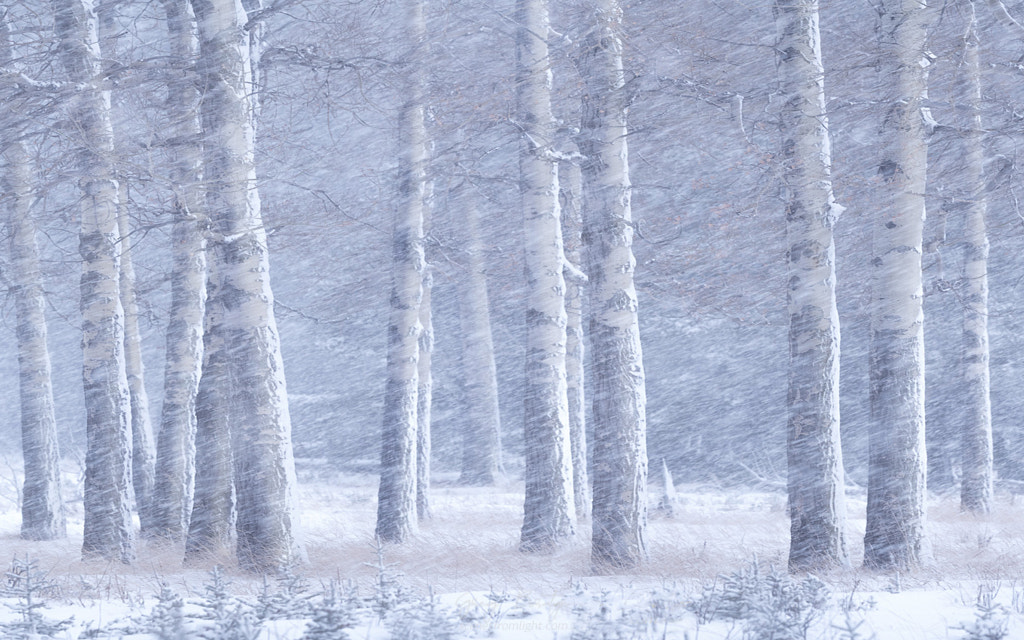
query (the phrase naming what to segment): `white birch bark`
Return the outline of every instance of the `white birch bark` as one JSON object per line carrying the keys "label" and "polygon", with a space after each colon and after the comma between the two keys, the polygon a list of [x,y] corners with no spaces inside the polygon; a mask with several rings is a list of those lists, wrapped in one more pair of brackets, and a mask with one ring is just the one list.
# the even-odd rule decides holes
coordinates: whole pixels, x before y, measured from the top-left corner
{"label": "white birch bark", "polygon": [[928,4],[923,0],[885,0],[881,5],[879,78],[882,85],[879,98],[888,109],[881,131],[878,185],[884,204],[877,213],[873,227],[872,296],[871,302],[869,478],[864,565],[873,568],[906,568],[920,564],[925,553],[925,509],[926,469],[924,393],[923,293],[921,264],[928,148],[921,103],[927,96],[926,17]]}
{"label": "white birch bark", "polygon": [[199,189],[201,174],[200,122],[198,115],[199,93],[193,68],[198,52],[194,18],[188,0],[162,0],[173,55],[167,79],[168,90],[166,103],[170,121],[167,140],[172,149],[171,183],[174,187],[172,245],[171,306],[166,338],[166,354],[164,376],[164,396],[157,447],[151,535],[175,543],[184,542],[191,514],[195,472],[196,399],[202,367],[206,264],[205,243],[200,226],[203,209]]}
{"label": "white birch bark", "polygon": [[297,539],[294,490],[295,475],[286,387],[270,282],[266,233],[262,223],[254,159],[256,106],[253,51],[253,29],[247,29],[248,18],[241,0],[193,0],[200,43],[199,73],[204,90],[201,108],[204,136],[206,203],[216,239],[210,243],[209,259],[216,274],[216,288],[210,287],[210,306],[217,307],[217,324],[211,329],[217,337],[210,359],[223,358],[222,377],[214,382],[225,387],[226,414],[230,417],[234,483],[237,505],[237,554],[241,567],[263,573],[277,570],[303,558]]}
{"label": "white birch bark", "polygon": [[971,188],[965,208],[963,319],[963,346],[962,361],[965,390],[964,397],[966,420],[963,428],[961,452],[962,462],[961,508],[976,513],[987,513],[992,509],[993,487],[993,445],[989,378],[988,289],[987,273],[989,245],[986,227],[987,200],[984,188],[986,181],[984,166],[985,159],[981,113],[982,95],[977,25],[973,1],[970,5],[969,29],[964,40],[965,49],[959,89],[970,114],[959,123],[964,133],[965,155],[964,160],[966,177]]}
{"label": "white birch bark", "polygon": [[121,267],[119,277],[119,290],[125,317],[125,362],[131,409],[132,447],[132,480],[136,506],[142,530],[146,531],[152,527],[151,507],[154,484],[154,455],[148,396],[145,388],[141,338],[138,321],[138,307],[135,288],[135,274],[131,256],[131,238],[126,203],[127,193],[126,184],[122,179],[119,183],[119,201],[118,226]]}
{"label": "white birch bark", "polygon": [[432,355],[434,347],[434,330],[432,320],[432,296],[433,280],[430,270],[426,268],[422,286],[422,296],[419,315],[422,329],[419,339],[417,431],[417,461],[416,504],[417,516],[421,521],[430,517],[430,502],[429,498],[431,463],[431,420],[433,379],[432,374]]}
{"label": "white birch bark", "polygon": [[417,445],[420,338],[422,330],[420,319],[424,269],[423,232],[425,193],[426,135],[424,120],[423,89],[420,66],[425,49],[425,24],[422,2],[418,0],[405,0],[406,40],[410,48],[405,61],[405,99],[400,116],[400,192],[392,239],[392,284],[387,349],[387,366],[376,535],[380,541],[400,543],[415,533],[418,525],[416,507]]}
{"label": "white birch bark", "polygon": [[789,512],[791,527],[789,565],[792,570],[816,570],[849,565],[845,535],[846,513],[840,433],[839,390],[840,331],[835,292],[836,280],[833,229],[842,208],[834,202],[831,177],[831,153],[826,110],[817,0],[775,0],[779,80],[784,102],[782,110],[782,178],[785,189],[788,244],[788,304],[790,320],[787,447]]}
{"label": "white birch bark", "polygon": [[472,486],[492,486],[501,478],[501,428],[497,377],[492,335],[484,248],[480,228],[480,210],[467,185],[454,194],[455,208],[466,216],[454,226],[460,231],[467,255],[466,274],[461,280],[459,290],[460,318],[463,347],[462,361],[466,410],[463,434],[460,484]]}
{"label": "white birch bark", "polygon": [[587,33],[579,60],[585,87],[579,143],[581,153],[585,200],[583,240],[587,246],[587,273],[590,278],[590,330],[593,418],[593,523],[592,560],[596,566],[634,567],[646,560],[647,492],[646,409],[645,377],[639,328],[637,296],[633,279],[636,262],[632,251],[633,233],[627,137],[628,98],[622,59],[623,45],[620,35],[622,10],[617,0],[597,0],[593,3],[595,24]]}
{"label": "white birch bark", "polygon": [[556,129],[551,107],[552,74],[547,41],[550,27],[546,0],[516,0],[517,115],[522,132],[520,147],[520,189],[524,213],[525,271],[527,285],[524,426],[525,465],[525,496],[520,548],[525,551],[550,551],[575,534],[576,518],[572,482],[572,466],[565,364],[566,330],[564,263],[558,196],[558,169],[551,144]]}
{"label": "white birch bark", "polygon": [[[47,329],[45,317],[45,300],[32,205],[34,194],[32,164],[25,143],[19,136],[24,134],[6,118],[0,140],[2,167],[0,171],[0,189],[4,194],[10,240],[10,276],[16,311],[16,333],[18,345],[19,387],[24,475],[21,511],[21,537],[30,540],[51,540],[66,537],[66,518],[61,489],[60,462],[51,380],[51,365],[47,345]],[[14,59],[7,16],[0,12],[0,67],[8,67]]]}
{"label": "white birch bark", "polygon": [[[567,316],[566,368],[567,374],[567,396],[569,411],[569,425],[572,456],[574,499],[577,516],[581,521],[589,518],[592,500],[588,475],[588,463],[586,429],[586,400],[584,378],[584,357],[585,349],[583,316],[585,281],[579,276],[567,275],[565,301]],[[583,210],[583,182],[581,169],[577,163],[562,163],[560,167],[560,175],[567,175],[567,180],[560,179],[563,217],[562,222],[563,239],[566,259],[577,270],[583,263],[582,240]]]}
{"label": "white birch bark", "polygon": [[96,16],[91,3],[80,0],[52,0],[61,59],[71,81],[86,88],[76,95],[73,115],[80,137],[76,151],[80,171],[81,207],[80,253],[83,260],[81,292],[83,367],[87,429],[86,474],[84,492],[83,557],[131,562],[135,544],[129,511],[132,451],[129,395],[124,356],[124,312],[119,298],[118,187],[112,170],[113,144],[109,91],[100,87],[101,69]]}

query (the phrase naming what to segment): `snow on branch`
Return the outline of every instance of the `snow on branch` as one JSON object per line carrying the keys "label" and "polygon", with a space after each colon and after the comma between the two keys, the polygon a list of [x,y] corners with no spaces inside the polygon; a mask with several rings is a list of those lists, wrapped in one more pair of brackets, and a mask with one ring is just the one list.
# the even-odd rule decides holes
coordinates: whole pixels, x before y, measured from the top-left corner
{"label": "snow on branch", "polygon": [[83,85],[60,82],[41,81],[34,79],[22,72],[7,68],[0,68],[0,80],[8,83],[15,84],[23,89],[37,91],[59,92],[71,89],[75,91],[80,91],[84,89]]}
{"label": "snow on branch", "polygon": [[987,0],[987,3],[998,21],[1004,25],[1015,30],[1020,34],[1024,35],[1024,25],[1021,25],[1009,12],[1001,0]]}
{"label": "snow on branch", "polygon": [[575,265],[567,258],[563,257],[563,268],[565,276],[580,283],[585,283],[589,282],[589,278],[580,268]]}

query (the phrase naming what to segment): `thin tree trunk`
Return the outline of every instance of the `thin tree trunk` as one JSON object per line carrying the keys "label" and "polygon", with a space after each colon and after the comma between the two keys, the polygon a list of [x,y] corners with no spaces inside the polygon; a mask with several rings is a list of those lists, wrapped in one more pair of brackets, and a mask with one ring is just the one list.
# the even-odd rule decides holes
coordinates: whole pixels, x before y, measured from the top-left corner
{"label": "thin tree trunk", "polygon": [[617,0],[598,0],[594,4],[596,24],[584,42],[580,62],[582,77],[586,86],[579,144],[584,159],[582,165],[585,199],[583,240],[587,247],[587,272],[590,277],[591,307],[590,329],[593,417],[593,525],[592,560],[596,566],[634,567],[646,560],[647,491],[646,406],[645,378],[639,329],[637,297],[633,280],[635,261],[632,251],[633,231],[631,212],[627,136],[628,99],[622,60],[623,46],[620,36],[622,11]]}
{"label": "thin tree trunk", "polygon": [[467,186],[463,186],[455,198],[457,210],[464,211],[465,218],[455,226],[460,229],[467,254],[467,273],[460,284],[459,295],[463,351],[462,364],[464,381],[463,385],[466,407],[462,446],[461,484],[472,486],[492,486],[501,476],[500,414],[497,377],[491,326],[484,249],[479,226],[480,211]]}
{"label": "thin tree trunk", "polygon": [[152,526],[151,506],[154,487],[154,456],[148,398],[145,387],[141,345],[141,336],[138,323],[138,307],[135,289],[135,274],[131,256],[130,230],[127,214],[127,185],[122,179],[119,183],[119,203],[118,226],[121,267],[119,281],[119,289],[125,316],[125,364],[131,404],[132,446],[132,477],[136,506],[142,530],[147,532]]}
{"label": "thin tree trunk", "polygon": [[262,221],[254,158],[256,116],[258,109],[253,51],[260,46],[252,40],[259,29],[249,28],[246,10],[240,0],[193,0],[200,42],[199,73],[203,87],[202,114],[204,137],[206,201],[215,237],[210,244],[209,258],[218,282],[210,290],[210,305],[219,308],[211,329],[218,339],[208,344],[211,360],[223,358],[223,378],[214,381],[225,386],[226,415],[230,418],[234,482],[237,505],[237,555],[242,568],[259,572],[277,571],[302,557],[295,535],[296,515],[293,495],[295,475],[287,394],[269,275],[269,262],[265,230]]}
{"label": "thin tree trunk", "polygon": [[550,29],[546,0],[516,0],[517,38],[516,42],[518,123],[522,130],[520,146],[520,189],[524,213],[525,271],[527,285],[525,386],[524,395],[525,497],[520,548],[524,551],[551,551],[575,534],[576,518],[573,491],[565,357],[567,320],[564,297],[565,285],[563,273],[564,261],[558,197],[558,170],[552,147],[555,124],[551,108],[551,73],[547,39]]}
{"label": "thin tree trunk", "polygon": [[156,460],[156,478],[153,501],[153,525],[150,534],[174,543],[184,542],[191,514],[195,472],[196,397],[202,368],[206,265],[205,243],[200,226],[202,206],[199,189],[201,174],[200,122],[198,116],[199,93],[192,67],[199,51],[194,32],[194,18],[188,0],[163,0],[170,42],[173,47],[171,68],[168,75],[167,107],[170,119],[169,144],[173,145],[171,180],[174,189],[172,243],[171,307],[167,331],[163,402]]}
{"label": "thin tree trunk", "polygon": [[432,354],[434,347],[434,332],[432,320],[432,294],[433,281],[432,276],[427,269],[424,276],[420,312],[420,322],[422,329],[419,339],[417,433],[417,468],[416,499],[417,515],[420,520],[428,519],[430,515],[429,491],[430,487],[431,439],[432,379]]}
{"label": "thin tree trunk", "polygon": [[[569,423],[572,458],[574,498],[577,516],[581,521],[589,518],[592,500],[589,485],[586,428],[586,403],[584,377],[584,353],[585,349],[583,315],[584,292],[586,284],[584,273],[566,276],[567,341],[566,346],[567,394],[569,410]],[[568,179],[563,181],[561,190],[563,218],[562,227],[566,259],[576,269],[583,264],[582,244],[583,206],[583,182],[581,168],[574,163],[560,165],[560,174],[568,174]]]}
{"label": "thin tree trunk", "polygon": [[961,94],[965,96],[970,115],[962,125],[965,131],[964,141],[966,149],[965,165],[971,191],[967,200],[964,244],[965,258],[964,270],[963,367],[965,390],[966,420],[962,436],[962,467],[961,508],[976,513],[988,513],[992,507],[993,485],[993,451],[989,378],[988,287],[987,271],[989,247],[986,229],[987,198],[984,189],[985,181],[982,119],[980,113],[982,98],[977,25],[972,1],[969,30],[965,38],[964,65],[962,69]]}
{"label": "thin tree trunk", "polygon": [[425,49],[425,26],[422,3],[418,0],[407,0],[404,6],[406,14],[406,40],[411,48],[405,63],[406,101],[400,111],[400,183],[399,206],[394,223],[391,306],[387,351],[387,367],[376,534],[381,541],[400,543],[416,532],[417,526],[416,500],[419,367],[421,326],[420,319],[424,265],[423,237],[426,149],[422,78],[420,69]]}
{"label": "thin tree trunk", "polygon": [[[19,137],[24,134],[13,122],[5,121],[0,156],[4,165],[0,174],[0,191],[5,193],[11,252],[10,275],[16,311],[16,332],[18,344],[19,383],[24,474],[21,511],[22,515],[21,537],[30,540],[51,540],[66,537],[66,519],[61,490],[60,461],[51,380],[51,367],[47,344],[44,292],[32,205],[34,193],[31,161],[25,143]],[[6,11],[0,10],[0,67],[8,67],[14,59]]]}
{"label": "thin tree trunk", "polygon": [[780,89],[785,101],[782,110],[782,146],[783,180],[787,194],[786,208],[789,274],[788,303],[790,319],[789,337],[788,440],[787,444],[789,511],[791,526],[789,565],[792,570],[824,569],[849,564],[845,537],[846,521],[843,468],[840,435],[839,390],[840,331],[835,292],[835,249],[832,230],[842,209],[834,201],[831,178],[831,153],[826,110],[817,0],[775,0]]}
{"label": "thin tree trunk", "polygon": [[72,82],[86,87],[77,96],[73,117],[81,137],[76,152],[80,172],[81,206],[80,253],[83,259],[81,293],[83,368],[87,429],[86,474],[84,492],[83,557],[131,562],[135,544],[129,511],[132,451],[129,394],[125,368],[124,339],[124,312],[119,298],[118,187],[112,169],[113,145],[109,91],[95,84],[102,78],[96,17],[91,4],[78,0],[52,0],[62,62]]}
{"label": "thin tree trunk", "polygon": [[865,566],[881,569],[914,567],[922,561],[925,550],[925,507],[926,469],[924,391],[923,293],[921,263],[927,165],[927,146],[921,102],[927,97],[926,6],[925,0],[886,0],[882,4],[881,47],[879,64],[881,104],[888,106],[880,142],[881,155],[878,172],[879,189],[884,200],[874,222],[870,357],[870,389],[869,478],[865,543]]}

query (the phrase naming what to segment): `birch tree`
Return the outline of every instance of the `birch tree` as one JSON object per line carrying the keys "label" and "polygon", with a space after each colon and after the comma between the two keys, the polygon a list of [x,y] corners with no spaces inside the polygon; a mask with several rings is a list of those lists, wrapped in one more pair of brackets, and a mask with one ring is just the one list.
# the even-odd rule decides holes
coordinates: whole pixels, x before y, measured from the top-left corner
{"label": "birch tree", "polygon": [[421,520],[430,518],[430,502],[429,498],[431,459],[431,425],[433,380],[432,375],[432,355],[434,347],[434,331],[432,319],[432,300],[433,278],[429,269],[425,267],[419,316],[421,330],[419,346],[417,404],[416,491],[416,505],[417,517]]}
{"label": "birch tree", "polygon": [[639,326],[637,297],[633,279],[636,262],[632,250],[634,228],[631,211],[631,188],[628,157],[628,97],[623,64],[622,10],[617,0],[598,0],[592,4],[594,21],[582,42],[578,63],[585,88],[579,139],[584,185],[583,238],[587,248],[587,273],[590,278],[590,329],[593,418],[593,525],[592,560],[597,566],[634,567],[646,560],[647,493],[646,394]]}
{"label": "birch tree", "polygon": [[923,0],[886,0],[880,4],[879,98],[888,109],[880,133],[877,178],[882,204],[873,223],[871,322],[869,355],[870,389],[869,477],[864,565],[877,569],[913,567],[922,561],[925,550],[925,508],[926,468],[924,390],[923,293],[921,264],[927,164],[927,149],[924,104],[927,94],[927,3]]}
{"label": "birch tree", "polygon": [[497,377],[490,314],[485,256],[480,227],[480,209],[469,185],[462,185],[450,193],[450,200],[455,209],[464,213],[464,218],[456,223],[467,255],[466,274],[460,280],[459,297],[462,346],[463,388],[466,406],[463,436],[460,484],[472,486],[487,486],[495,484],[501,475],[500,415]]}
{"label": "birch tree", "polygon": [[818,569],[849,565],[845,536],[846,520],[843,469],[840,436],[839,390],[840,331],[835,292],[836,280],[833,229],[842,209],[834,200],[831,178],[831,154],[825,98],[817,0],[776,0],[774,5],[780,90],[785,98],[782,110],[782,166],[788,238],[789,365],[787,448],[789,511],[791,526],[789,565],[792,570]]}
{"label": "birch tree", "polygon": [[166,141],[172,152],[170,175],[174,191],[172,240],[171,306],[166,338],[166,354],[164,376],[164,397],[157,445],[152,535],[176,543],[184,542],[191,512],[194,486],[196,403],[203,357],[203,321],[205,303],[206,254],[201,225],[203,207],[199,188],[202,166],[198,109],[200,97],[193,66],[198,54],[194,17],[188,0],[162,0],[173,58],[167,76],[166,108],[170,121]]}
{"label": "birch tree", "polygon": [[969,26],[964,38],[964,56],[960,72],[959,90],[969,114],[958,123],[962,131],[965,148],[965,171],[970,191],[965,204],[963,319],[963,346],[962,363],[965,387],[964,400],[967,412],[962,434],[962,464],[961,509],[977,513],[986,513],[991,510],[993,489],[993,452],[991,406],[989,388],[988,283],[987,273],[989,246],[986,228],[987,199],[984,190],[986,182],[981,111],[982,95],[979,43],[974,3],[969,2]]}
{"label": "birch tree", "polygon": [[[22,137],[26,132],[16,123],[13,100],[0,113],[3,134],[0,134],[0,190],[5,194],[4,203],[10,239],[9,275],[15,304],[19,375],[19,388],[24,476],[21,499],[21,537],[30,540],[51,540],[66,537],[66,518],[61,489],[60,460],[52,390],[50,357],[47,346],[47,329],[45,317],[45,300],[32,203],[34,198],[33,169],[27,146]],[[7,10],[0,10],[0,67],[9,68],[14,58]]]}
{"label": "birch tree", "polygon": [[118,185],[113,173],[113,133],[110,115],[110,92],[103,84],[96,16],[91,2],[80,0],[52,0],[61,61],[72,83],[81,87],[73,99],[72,116],[77,125],[76,157],[80,174],[81,206],[80,252],[82,259],[81,296],[83,364],[87,436],[83,548],[83,557],[129,562],[133,559],[135,545],[129,510],[132,451],[129,392],[125,369],[124,338],[124,317],[119,288],[120,254],[117,218],[119,212]]}
{"label": "birch tree", "polygon": [[241,0],[193,0],[199,39],[199,73],[203,94],[201,109],[204,138],[206,204],[214,237],[210,242],[209,259],[216,278],[216,287],[211,287],[209,303],[214,309],[210,360],[220,360],[220,367],[206,369],[207,374],[223,375],[214,381],[224,386],[224,411],[216,411],[216,418],[230,418],[233,479],[237,504],[237,556],[242,567],[257,572],[273,572],[303,557],[296,538],[295,477],[289,409],[271,286],[266,232],[263,226],[254,157],[256,117],[258,110],[254,51],[259,51],[258,24],[251,25]]}
{"label": "birch tree", "polygon": [[416,500],[419,369],[421,324],[420,307],[422,301],[424,265],[423,237],[426,149],[422,79],[419,66],[424,58],[426,30],[422,2],[418,0],[406,0],[402,7],[405,13],[405,40],[410,47],[404,61],[405,100],[400,115],[399,198],[392,239],[392,284],[387,349],[387,363],[376,535],[381,541],[400,543],[417,530]]}
{"label": "birch tree", "polygon": [[520,155],[520,190],[524,212],[525,270],[527,287],[525,384],[524,395],[525,494],[521,549],[525,551],[550,551],[575,534],[576,519],[573,491],[565,357],[566,329],[564,262],[558,195],[558,164],[553,146],[555,127],[551,106],[552,76],[547,40],[550,30],[547,0],[516,0],[517,123],[521,130]]}
{"label": "birch tree", "polygon": [[582,173],[578,163],[562,163],[560,167],[560,175],[567,174],[567,180],[560,179],[563,239],[567,263],[573,266],[572,273],[566,276],[566,290],[567,336],[566,349],[567,395],[569,411],[569,425],[572,459],[574,499],[577,516],[581,521],[589,517],[591,506],[591,498],[589,485],[586,428],[586,399],[584,379],[584,307],[585,276],[576,265],[582,265],[583,186]]}

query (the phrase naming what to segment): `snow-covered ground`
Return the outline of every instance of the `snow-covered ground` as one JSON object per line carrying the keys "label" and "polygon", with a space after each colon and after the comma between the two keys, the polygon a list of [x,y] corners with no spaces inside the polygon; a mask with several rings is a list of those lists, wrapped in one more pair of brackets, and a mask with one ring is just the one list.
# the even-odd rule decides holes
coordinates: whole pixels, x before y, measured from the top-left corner
{"label": "snow-covered ground", "polygon": [[[587,526],[581,527],[578,542],[553,555],[525,555],[517,550],[522,497],[520,484],[491,489],[463,488],[440,477],[433,490],[433,515],[412,543],[379,551],[373,543],[376,483],[372,475],[305,475],[301,488],[302,522],[309,560],[293,580],[260,580],[237,571],[230,556],[224,558],[220,588],[207,567],[182,569],[177,553],[142,542],[134,566],[81,562],[81,503],[72,474],[68,478],[71,537],[67,541],[38,543],[19,540],[16,496],[0,488],[0,548],[8,560],[34,561],[40,586],[32,595],[47,608],[35,610],[48,621],[74,618],[55,638],[243,637],[283,640],[301,638],[316,614],[327,629],[341,617],[348,630],[316,637],[383,638],[491,637],[512,640],[535,638],[846,639],[1024,638],[1024,507],[1008,495],[1001,495],[994,515],[980,519],[960,513],[954,497],[931,497],[928,523],[934,563],[908,575],[879,575],[855,569],[812,577],[784,575],[788,525],[782,493],[725,491],[706,487],[678,487],[675,516],[667,519],[652,509],[649,533],[650,563],[638,573],[595,576],[588,565]],[[13,625],[24,619],[25,581],[8,575],[0,614],[0,639],[21,637]],[[849,544],[856,567],[864,524],[864,496],[851,493]]]}

